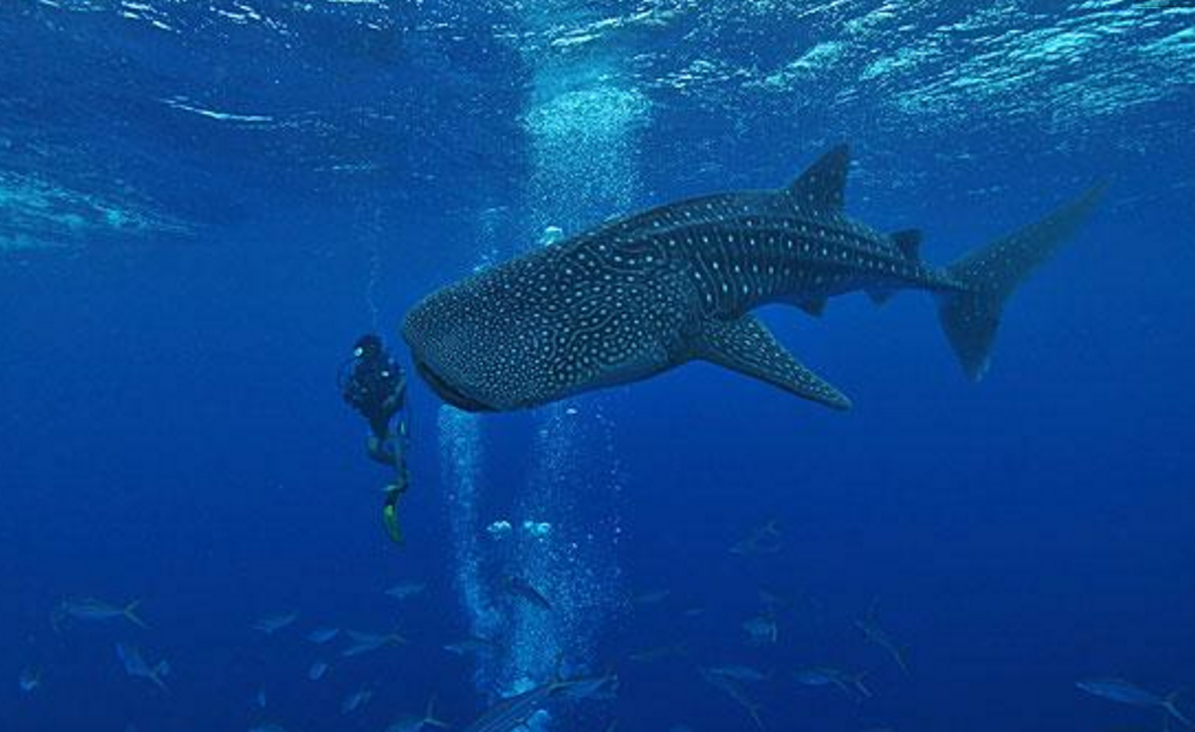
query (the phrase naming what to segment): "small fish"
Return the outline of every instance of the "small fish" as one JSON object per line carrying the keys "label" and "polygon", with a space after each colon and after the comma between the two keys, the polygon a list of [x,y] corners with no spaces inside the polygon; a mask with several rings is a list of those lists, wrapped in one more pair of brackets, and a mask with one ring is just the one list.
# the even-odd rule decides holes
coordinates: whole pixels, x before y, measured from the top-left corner
{"label": "small fish", "polygon": [[115,647],[117,656],[128,676],[136,678],[142,678],[152,682],[164,692],[169,691],[163,679],[170,673],[170,666],[168,662],[163,660],[152,666],[148,664],[137,647],[122,643],[117,643]]}
{"label": "small fish", "polygon": [[317,644],[324,644],[336,638],[340,633],[339,628],[317,628],[309,632],[306,637],[310,642]]}
{"label": "small fish", "polygon": [[256,725],[249,728],[248,732],[286,732],[285,728],[278,724],[274,723],[266,723],[264,724]]}
{"label": "small fish", "polygon": [[1168,714],[1185,727],[1195,727],[1194,723],[1181,713],[1176,704],[1179,692],[1163,697],[1143,689],[1128,681],[1117,678],[1097,678],[1077,681],[1076,686],[1087,693],[1112,701],[1133,706],[1159,709]]}
{"label": "small fish", "polygon": [[710,674],[746,683],[755,683],[763,681],[767,679],[767,675],[760,671],[750,667],[739,665],[726,665],[728,666],[710,667],[706,667],[705,671]]}
{"label": "small fish", "polygon": [[755,528],[743,539],[731,546],[730,553],[740,556],[762,556],[778,554],[782,548],[782,534],[777,521],[773,520],[761,526]]}
{"label": "small fish", "polygon": [[394,722],[387,728],[386,732],[419,732],[429,727],[444,729],[449,728],[449,724],[435,717],[434,709],[435,697],[431,697],[428,702],[423,716],[419,717],[411,716],[404,717]]}
{"label": "small fish", "polygon": [[[516,695],[499,701],[463,730],[466,732],[510,732],[525,726],[528,721],[552,698],[567,693],[575,687],[592,690],[594,686],[594,678],[580,678],[576,679],[558,679],[547,682]],[[388,732],[412,732],[413,728],[406,730],[388,730]],[[599,677],[605,679],[611,677]]]}
{"label": "small fish", "polygon": [[834,686],[859,701],[872,696],[871,692],[864,683],[866,672],[852,674],[833,667],[813,667],[796,671],[795,678],[797,682],[807,686]]}
{"label": "small fish", "polygon": [[384,647],[408,643],[406,638],[396,633],[381,635],[347,630],[346,633],[353,643],[341,653],[341,657],[352,657],[375,651]]}
{"label": "small fish", "polygon": [[265,709],[267,705],[267,697],[265,689],[260,687],[255,696],[255,704],[260,709]]}
{"label": "small fish", "polygon": [[307,672],[307,677],[311,682],[319,681],[325,677],[329,669],[329,665],[322,661],[315,661],[309,668]]}
{"label": "small fish", "polygon": [[706,682],[725,693],[746,710],[758,728],[763,730],[763,724],[759,714],[761,706],[749,697],[745,690],[733,679],[709,673],[705,668],[698,668],[699,673]]}
{"label": "small fish", "polygon": [[750,618],[742,623],[742,628],[748,637],[748,643],[757,646],[776,644],[778,640],[778,624],[774,616],[770,614],[766,614]]}
{"label": "small fish", "polygon": [[630,597],[627,602],[628,606],[643,606],[659,604],[668,598],[671,594],[671,589],[660,588],[658,589],[648,590]]}
{"label": "small fish", "polygon": [[418,582],[405,582],[394,586],[385,591],[386,595],[401,602],[423,593],[426,588],[426,584]]}
{"label": "small fish", "polygon": [[482,653],[494,647],[494,643],[487,639],[475,636],[471,636],[462,640],[446,644],[443,647],[445,651],[461,656],[472,655]]}
{"label": "small fish", "polygon": [[83,621],[97,621],[124,620],[144,629],[150,627],[135,613],[142,601],[136,599],[124,605],[115,605],[92,598],[65,600],[61,602],[52,615],[51,619],[54,630],[59,630],[63,622],[68,619]]}
{"label": "small fish", "polygon": [[361,689],[346,697],[341,704],[341,715],[347,715],[352,714],[358,711],[371,701],[373,697],[373,691],[369,689]]}
{"label": "small fish", "polygon": [[268,635],[272,635],[296,622],[299,613],[293,612],[289,612],[260,619],[254,624],[254,628]]}
{"label": "small fish", "polygon": [[31,667],[27,667],[20,672],[19,679],[19,687],[21,692],[27,694],[31,693],[37,690],[41,685],[42,672],[39,668]]}
{"label": "small fish", "polygon": [[575,679],[562,691],[565,696],[573,700],[615,700],[618,687],[618,676],[611,673],[606,675]]}
{"label": "small fish", "polygon": [[552,606],[548,599],[535,587],[528,580],[511,575],[505,578],[504,585],[506,592],[512,596],[523,600],[534,606],[546,611],[552,611]]}
{"label": "small fish", "polygon": [[860,629],[866,639],[878,646],[891,656],[901,670],[903,674],[908,675],[909,671],[906,658],[907,650],[903,647],[898,645],[878,622],[876,605],[873,603],[866,616],[855,621],[856,627]]}
{"label": "small fish", "polygon": [[629,659],[635,662],[642,663],[647,663],[656,661],[671,657],[680,657],[688,654],[688,649],[686,644],[682,642],[673,644],[644,649],[630,654]]}

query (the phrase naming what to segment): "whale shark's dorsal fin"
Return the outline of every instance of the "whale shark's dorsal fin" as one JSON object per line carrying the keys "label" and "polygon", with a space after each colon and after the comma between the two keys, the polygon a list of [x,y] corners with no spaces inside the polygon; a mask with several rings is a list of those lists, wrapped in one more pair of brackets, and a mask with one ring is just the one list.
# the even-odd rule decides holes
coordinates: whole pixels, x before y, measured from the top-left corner
{"label": "whale shark's dorsal fin", "polygon": [[841,410],[850,409],[851,403],[847,397],[812,371],[798,362],[764,325],[750,314],[733,320],[710,319],[693,344],[695,357],[715,363],[776,386],[795,395]]}
{"label": "whale shark's dorsal fin", "polygon": [[844,193],[850,158],[848,146],[844,143],[836,146],[826,153],[814,163],[796,180],[787,189],[788,195],[797,199],[798,204],[818,210],[837,213],[842,211],[844,206]]}

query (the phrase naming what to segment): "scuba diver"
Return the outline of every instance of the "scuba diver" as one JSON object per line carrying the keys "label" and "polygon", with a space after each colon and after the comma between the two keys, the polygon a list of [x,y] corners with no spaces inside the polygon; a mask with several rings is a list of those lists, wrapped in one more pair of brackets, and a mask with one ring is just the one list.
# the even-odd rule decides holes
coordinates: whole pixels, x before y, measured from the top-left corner
{"label": "scuba diver", "polygon": [[383,522],[388,535],[394,543],[403,544],[403,536],[398,519],[398,501],[409,485],[406,458],[409,436],[405,414],[406,377],[402,369],[387,353],[380,337],[368,333],[357,340],[351,358],[341,366],[338,381],[343,398],[350,406],[367,420],[370,430],[367,440],[367,453],[374,460],[395,470],[395,481],[384,487]]}

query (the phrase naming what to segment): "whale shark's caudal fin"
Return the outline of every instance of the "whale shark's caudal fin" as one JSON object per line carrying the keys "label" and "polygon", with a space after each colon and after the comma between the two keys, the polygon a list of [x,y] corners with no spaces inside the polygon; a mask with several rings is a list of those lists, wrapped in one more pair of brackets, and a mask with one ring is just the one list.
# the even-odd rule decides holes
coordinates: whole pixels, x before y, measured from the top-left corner
{"label": "whale shark's caudal fin", "polygon": [[1075,233],[1100,200],[1107,185],[1099,184],[1086,191],[1083,195],[1059,208],[1043,219],[963,257],[945,268],[947,273],[962,289],[939,294],[939,314],[943,329],[963,368],[971,379],[978,381],[987,371],[992,346],[1005,303],[1021,282]]}

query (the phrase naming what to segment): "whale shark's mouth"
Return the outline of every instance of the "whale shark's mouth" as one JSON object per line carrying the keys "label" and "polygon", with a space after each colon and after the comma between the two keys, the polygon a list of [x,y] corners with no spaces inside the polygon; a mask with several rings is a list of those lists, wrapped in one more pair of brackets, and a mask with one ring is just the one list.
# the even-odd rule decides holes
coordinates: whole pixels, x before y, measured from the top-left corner
{"label": "whale shark's mouth", "polygon": [[421,359],[417,359],[415,365],[417,371],[420,375],[444,401],[458,408],[472,412],[492,412],[498,410],[465,394],[445,380]]}

